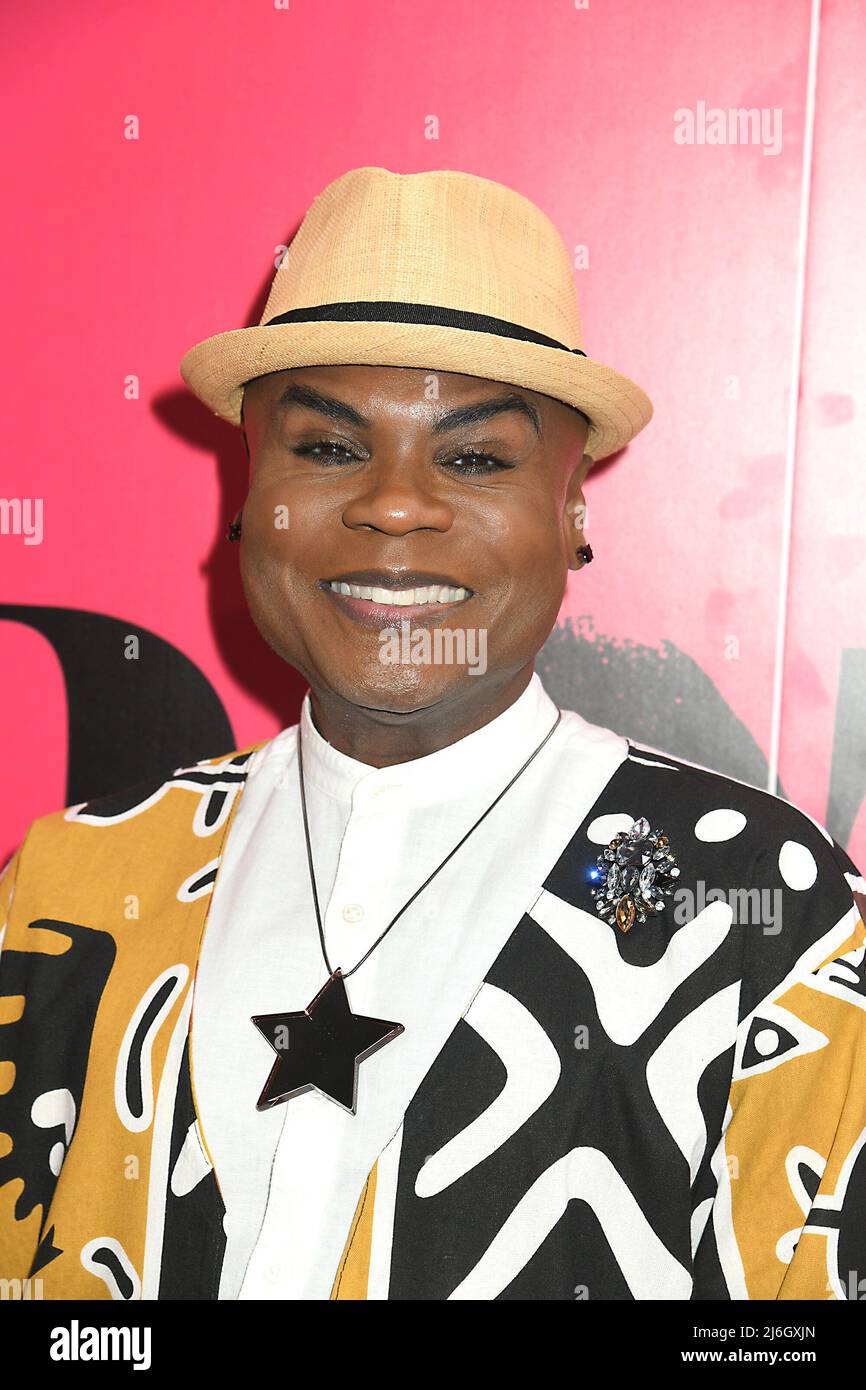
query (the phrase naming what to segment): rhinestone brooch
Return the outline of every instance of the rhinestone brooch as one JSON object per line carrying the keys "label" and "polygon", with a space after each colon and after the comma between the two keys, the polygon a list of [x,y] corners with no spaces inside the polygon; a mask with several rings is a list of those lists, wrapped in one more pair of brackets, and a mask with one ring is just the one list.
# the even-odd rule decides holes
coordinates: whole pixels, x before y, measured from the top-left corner
{"label": "rhinestone brooch", "polygon": [[589,890],[599,916],[611,926],[615,924],[623,933],[628,932],[636,921],[642,923],[651,915],[663,911],[666,898],[671,895],[680,871],[666,835],[652,830],[647,820],[642,817],[634,821],[630,829],[615,836],[597,859],[596,868],[589,873],[595,885]]}

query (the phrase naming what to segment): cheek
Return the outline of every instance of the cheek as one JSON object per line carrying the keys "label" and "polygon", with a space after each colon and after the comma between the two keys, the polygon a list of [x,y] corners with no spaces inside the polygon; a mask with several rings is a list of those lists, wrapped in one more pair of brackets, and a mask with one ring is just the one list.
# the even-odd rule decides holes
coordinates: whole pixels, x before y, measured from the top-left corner
{"label": "cheek", "polygon": [[561,540],[552,516],[524,512],[512,527],[503,527],[497,536],[489,536],[488,556],[491,562],[491,581],[478,621],[489,624],[490,659],[516,653],[529,656],[541,647],[555,624],[562,603],[567,573],[561,549]]}
{"label": "cheek", "polygon": [[250,614],[258,628],[265,635],[276,626],[276,616],[285,605],[282,571],[258,550],[245,545],[241,557],[240,572],[243,591]]}
{"label": "cheek", "polygon": [[510,507],[495,518],[490,518],[484,528],[484,545],[494,568],[501,573],[503,587],[518,590],[528,597],[543,595],[563,584],[565,567],[561,533],[557,518],[551,508],[541,508],[531,497],[522,497],[518,506]]}
{"label": "cheek", "polygon": [[256,621],[269,615],[284,615],[289,610],[297,611],[302,607],[304,594],[309,587],[298,571],[291,530],[280,529],[273,521],[273,512],[266,513],[264,523],[258,514],[252,525],[248,525],[246,509],[243,524],[243,538],[240,557],[240,572],[243,589],[250,612]]}
{"label": "cheek", "polygon": [[261,485],[252,487],[243,508],[243,544],[241,554],[241,565],[245,583],[277,585],[282,590],[294,588],[297,574],[303,571],[304,537],[310,530],[308,520],[287,487],[272,484],[266,487]]}

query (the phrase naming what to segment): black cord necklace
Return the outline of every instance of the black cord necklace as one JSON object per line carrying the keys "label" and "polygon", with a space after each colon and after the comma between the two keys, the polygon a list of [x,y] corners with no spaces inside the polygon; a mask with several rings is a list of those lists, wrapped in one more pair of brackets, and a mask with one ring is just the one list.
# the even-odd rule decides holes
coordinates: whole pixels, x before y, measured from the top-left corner
{"label": "black cord necklace", "polygon": [[540,744],[456,845],[398,911],[362,957],[347,972],[332,967],[327,952],[314,871],[303,769],[301,727],[299,723],[297,741],[300,790],[310,881],[322,954],[330,978],[303,1011],[254,1016],[251,1021],[278,1055],[255,1108],[262,1111],[315,1088],[352,1114],[356,1113],[359,1063],[405,1031],[402,1024],[352,1013],[344,982],[361,967],[415,900],[445,866],[510,789],[546,745],[562,718],[558,708],[556,720]]}

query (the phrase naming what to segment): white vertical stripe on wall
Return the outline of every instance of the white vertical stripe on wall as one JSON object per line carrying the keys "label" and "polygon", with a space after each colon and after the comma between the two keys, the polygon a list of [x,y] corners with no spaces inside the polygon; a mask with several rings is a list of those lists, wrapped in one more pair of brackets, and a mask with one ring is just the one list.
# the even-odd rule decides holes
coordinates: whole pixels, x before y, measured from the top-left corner
{"label": "white vertical stripe on wall", "polygon": [[799,399],[808,243],[813,144],[816,100],[817,67],[821,14],[821,0],[812,0],[810,26],[806,103],[804,125],[801,189],[788,414],[785,475],[778,589],[778,598],[768,771],[768,791],[777,792],[787,617],[787,610],[799,409]]}

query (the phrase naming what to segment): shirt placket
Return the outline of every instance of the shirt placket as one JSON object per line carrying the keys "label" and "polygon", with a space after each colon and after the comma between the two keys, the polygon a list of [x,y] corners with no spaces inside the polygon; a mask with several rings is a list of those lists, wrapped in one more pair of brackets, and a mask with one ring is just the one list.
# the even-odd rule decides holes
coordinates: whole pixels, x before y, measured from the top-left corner
{"label": "shirt placket", "polygon": [[333,885],[323,917],[325,939],[331,966],[349,972],[375,943],[401,904],[392,904],[393,886],[402,876],[400,870],[405,867],[407,806],[405,793],[400,783],[375,776],[363,779],[354,790],[351,809],[343,837]]}

